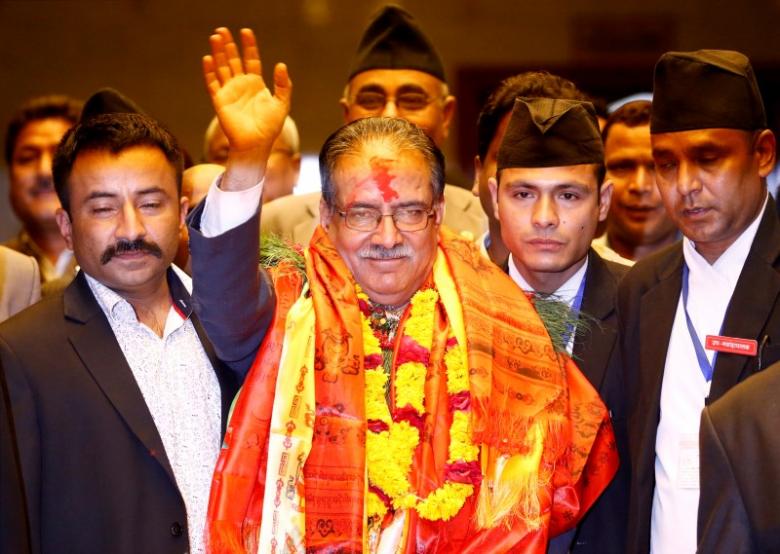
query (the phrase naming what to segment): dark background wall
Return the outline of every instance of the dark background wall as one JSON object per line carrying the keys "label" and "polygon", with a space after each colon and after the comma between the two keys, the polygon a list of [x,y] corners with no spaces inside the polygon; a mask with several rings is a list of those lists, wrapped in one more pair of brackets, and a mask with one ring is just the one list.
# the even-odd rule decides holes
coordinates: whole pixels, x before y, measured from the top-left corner
{"label": "dark background wall", "polygon": [[[215,26],[253,27],[257,34],[268,77],[272,63],[286,61],[295,85],[292,113],[300,128],[303,151],[316,152],[326,136],[342,122],[338,104],[352,53],[371,14],[385,2],[350,0],[224,1],[108,0],[0,0],[0,128],[4,129],[11,111],[28,96],[57,92],[84,98],[101,86],[115,86],[169,126],[196,159],[200,157],[202,134],[212,114],[200,73],[200,58],[207,50],[208,36]],[[703,0],[661,0],[650,3],[637,0],[552,0],[545,2],[498,0],[410,0],[397,2],[413,12],[439,49],[455,94],[461,99],[459,116],[445,150],[452,170],[465,185],[470,180],[474,119],[485,93],[503,77],[519,70],[547,67],[573,77],[585,89],[612,99],[650,86],[652,66],[659,54],[668,49],[725,48],[738,49],[750,56],[765,87],[767,104],[775,104],[780,88],[780,0],[744,0],[740,2],[715,2]],[[4,167],[0,179],[0,239],[10,236],[17,226],[7,206],[7,175]]]}

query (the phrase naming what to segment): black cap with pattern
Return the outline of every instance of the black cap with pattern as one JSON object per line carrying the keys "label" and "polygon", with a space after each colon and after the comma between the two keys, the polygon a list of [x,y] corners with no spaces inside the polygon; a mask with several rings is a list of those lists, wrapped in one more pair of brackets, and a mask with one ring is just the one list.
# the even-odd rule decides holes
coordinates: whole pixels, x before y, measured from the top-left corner
{"label": "black cap with pattern", "polygon": [[349,79],[361,72],[372,69],[413,69],[430,74],[444,82],[446,81],[442,63],[431,42],[425,35],[410,13],[397,6],[390,5],[384,7],[371,22],[362,37],[350,70]]}
{"label": "black cap with pattern", "polygon": [[497,170],[515,167],[529,168],[544,167],[556,167],[594,163],[603,163],[603,145],[593,105],[589,102],[574,100],[546,98],[517,98],[503,139],[498,151]]}
{"label": "black cap with pattern", "polygon": [[767,123],[763,102],[749,59],[739,52],[724,50],[701,50],[692,52],[666,52],[655,65],[651,133],[661,133],[713,128],[725,128],[747,130],[766,129]]}

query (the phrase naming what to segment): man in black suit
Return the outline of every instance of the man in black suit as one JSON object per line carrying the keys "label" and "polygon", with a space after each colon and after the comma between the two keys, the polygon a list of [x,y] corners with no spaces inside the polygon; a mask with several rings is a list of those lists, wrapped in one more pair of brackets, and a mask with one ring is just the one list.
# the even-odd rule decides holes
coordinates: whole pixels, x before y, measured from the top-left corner
{"label": "man in black suit", "polygon": [[[595,319],[582,321],[565,346],[589,381],[599,392],[610,410],[621,459],[626,455],[625,423],[617,335],[615,306],[618,281],[629,267],[602,259],[590,246],[599,222],[605,219],[609,210],[612,184],[604,181],[603,148],[593,105],[580,100],[545,98],[517,98],[497,153],[497,177],[489,180],[495,214],[503,240],[510,252],[505,269],[522,289],[543,296],[551,295]],[[623,463],[613,481],[586,516],[578,528],[552,541],[550,552],[576,552],[621,553],[624,545],[625,509],[627,504],[628,474]]]}
{"label": "man in black suit", "polygon": [[[55,186],[62,205],[56,220],[82,270],[64,291],[43,301],[0,326],[0,357],[10,408],[10,424],[16,443],[33,552],[127,553],[204,552],[203,535],[211,477],[224,431],[228,408],[240,379],[218,361],[191,307],[189,278],[172,265],[187,205],[180,197],[182,157],[174,138],[154,121],[139,114],[111,114],[88,119],[67,132],[53,162]],[[7,471],[2,477],[13,484],[14,471]]]}
{"label": "man in black suit", "polygon": [[776,363],[751,379],[736,386],[715,403],[705,408],[702,414],[700,437],[702,459],[707,460],[701,467],[701,481],[708,484],[701,491],[698,524],[698,551],[704,553],[720,553],[739,554],[780,551],[780,519],[777,508],[780,503],[780,489],[775,485],[780,479],[778,461],[780,457],[780,443],[776,438],[780,409],[777,397],[780,386],[780,363]]}
{"label": "man in black suit", "polygon": [[[761,97],[748,59],[738,52],[705,50],[696,52],[664,54],[656,65],[651,133],[657,183],[667,211],[684,235],[684,240],[640,261],[620,284],[618,309],[627,388],[632,483],[629,513],[628,552],[693,552],[696,548],[696,516],[699,500],[699,420],[703,407],[752,374],[780,358],[780,312],[777,301],[780,290],[780,227],[773,200],[768,196],[765,179],[775,164],[775,137],[768,129]],[[702,468],[710,462],[702,457]]]}

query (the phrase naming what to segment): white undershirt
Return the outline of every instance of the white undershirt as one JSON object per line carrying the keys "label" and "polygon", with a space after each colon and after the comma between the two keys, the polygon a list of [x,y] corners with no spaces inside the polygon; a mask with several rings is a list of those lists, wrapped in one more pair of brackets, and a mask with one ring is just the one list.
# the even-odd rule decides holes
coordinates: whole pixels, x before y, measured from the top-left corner
{"label": "white undershirt", "polygon": [[[568,304],[572,308],[575,298],[587,271],[588,261],[586,256],[585,262],[575,273],[552,294],[557,299]],[[529,292],[536,292],[532,286],[525,280],[517,268],[514,261],[512,254],[510,253],[508,261],[509,275],[522,290]],[[568,354],[572,353],[575,332],[572,332],[566,347]]]}
{"label": "white undershirt", "polygon": [[[699,498],[698,441],[700,417],[711,383],[706,381],[700,369],[686,322],[682,298],[680,294],[667,352],[660,399],[660,416],[655,445],[655,487],[652,505],[651,528],[651,552],[658,554],[683,554],[696,552],[697,515]],[[689,270],[687,311],[703,347],[706,335],[720,335],[725,315],[766,206],[766,200],[760,214],[722,255],[711,265],[697,252],[693,243],[687,238],[683,238],[683,255]],[[707,356],[712,364],[715,351],[705,350]]]}

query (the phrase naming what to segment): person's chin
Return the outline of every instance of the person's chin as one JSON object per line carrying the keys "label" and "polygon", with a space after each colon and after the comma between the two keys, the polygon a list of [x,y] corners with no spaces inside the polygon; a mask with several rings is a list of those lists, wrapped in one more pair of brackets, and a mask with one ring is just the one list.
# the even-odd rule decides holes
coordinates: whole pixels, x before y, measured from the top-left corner
{"label": "person's chin", "polygon": [[532,256],[528,258],[526,265],[530,271],[541,273],[554,273],[564,271],[576,262],[571,260],[571,256],[564,255],[560,253],[553,254],[549,253],[545,253]]}

